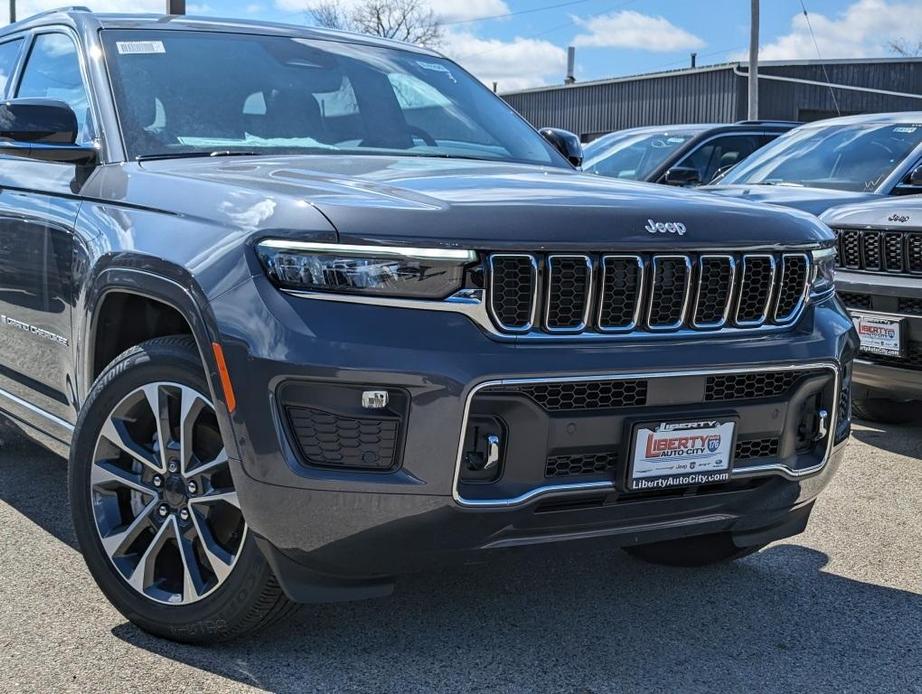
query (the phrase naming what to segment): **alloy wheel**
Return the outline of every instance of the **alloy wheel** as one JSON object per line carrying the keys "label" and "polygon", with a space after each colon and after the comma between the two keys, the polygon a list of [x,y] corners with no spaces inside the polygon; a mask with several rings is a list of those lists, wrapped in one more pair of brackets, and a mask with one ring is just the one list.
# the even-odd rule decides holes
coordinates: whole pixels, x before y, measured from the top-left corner
{"label": "alloy wheel", "polygon": [[150,600],[171,605],[193,604],[213,592],[230,576],[242,548],[247,531],[229,469],[227,454],[222,442],[213,405],[205,395],[178,383],[156,382],[137,388],[118,403],[105,421],[96,441],[90,478],[90,491],[95,524],[105,554],[130,587]]}

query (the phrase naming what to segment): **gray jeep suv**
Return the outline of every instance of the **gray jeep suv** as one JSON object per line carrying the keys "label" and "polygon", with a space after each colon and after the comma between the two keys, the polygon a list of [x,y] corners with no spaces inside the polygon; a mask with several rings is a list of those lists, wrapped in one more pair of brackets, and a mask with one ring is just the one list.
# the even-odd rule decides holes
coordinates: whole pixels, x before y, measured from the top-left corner
{"label": "gray jeep suv", "polygon": [[544,543],[594,539],[652,561],[692,566],[742,556],[804,529],[813,504],[834,471],[849,430],[849,368],[857,344],[851,322],[833,295],[834,236],[823,223],[801,213],[580,174],[578,144],[561,132],[538,133],[464,70],[436,53],[400,44],[297,27],[205,19],[102,15],[71,8],[15,24],[0,33],[0,62],[5,100],[0,109],[0,409],[35,439],[69,457],[70,495],[76,533],[91,574],[114,605],[144,629],[175,639],[205,642],[239,635],[286,614],[289,604],[384,595],[401,572]]}

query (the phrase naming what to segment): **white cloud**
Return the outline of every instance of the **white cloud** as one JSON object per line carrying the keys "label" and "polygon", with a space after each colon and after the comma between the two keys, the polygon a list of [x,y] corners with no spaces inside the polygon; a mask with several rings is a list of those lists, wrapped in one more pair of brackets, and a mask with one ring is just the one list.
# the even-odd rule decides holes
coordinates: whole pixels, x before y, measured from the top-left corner
{"label": "white cloud", "polygon": [[[96,12],[164,12],[166,4],[164,0],[94,0],[88,3]],[[68,3],[57,0],[17,0],[17,19],[24,19],[39,12],[60,7]],[[0,3],[0,23],[6,24],[9,20],[8,3]]]}
{"label": "white cloud", "polygon": [[586,19],[574,17],[574,22],[588,32],[579,34],[575,37],[573,43],[578,46],[625,48],[655,52],[671,52],[703,47],[705,43],[701,38],[673,24],[662,16],[651,16],[629,9]]}
{"label": "white cloud", "polygon": [[210,6],[206,4],[188,4],[186,10],[189,15],[203,15],[214,14],[215,10]]}
{"label": "white cloud", "polygon": [[261,4],[257,3],[253,3],[245,6],[245,12],[248,14],[259,14],[265,11],[265,6]]}
{"label": "white cloud", "polygon": [[489,86],[496,80],[501,91],[516,90],[555,81],[562,82],[566,67],[566,52],[561,48],[547,41],[517,37],[509,41],[481,38],[469,32],[447,32],[441,51],[458,62]]}
{"label": "white cloud", "polygon": [[[510,11],[509,7],[504,0],[424,0],[424,4],[428,5],[439,19],[446,22],[464,21],[503,14]],[[294,13],[301,12],[308,13],[311,8],[323,3],[325,0],[276,0],[275,4],[279,10]],[[362,0],[340,0],[339,4],[346,6],[357,4]]]}
{"label": "white cloud", "polygon": [[[903,40],[913,45],[922,40],[922,2],[891,2],[887,0],[857,0],[833,19],[820,14],[811,13],[810,18],[822,58],[854,58],[881,57],[890,54],[888,43],[892,40]],[[760,58],[767,60],[817,59],[817,50],[810,35],[805,17],[800,13],[791,18],[791,32],[760,47]],[[739,55],[734,58],[746,60],[747,55]]]}

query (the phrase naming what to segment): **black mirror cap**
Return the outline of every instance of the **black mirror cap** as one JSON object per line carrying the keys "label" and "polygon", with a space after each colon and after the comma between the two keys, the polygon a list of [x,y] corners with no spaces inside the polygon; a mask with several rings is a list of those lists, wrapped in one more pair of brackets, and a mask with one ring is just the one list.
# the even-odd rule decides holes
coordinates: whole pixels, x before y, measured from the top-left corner
{"label": "black mirror cap", "polygon": [[578,136],[569,131],[557,128],[542,128],[539,133],[566,158],[574,167],[578,168],[582,165],[583,157],[583,152],[582,145]]}
{"label": "black mirror cap", "polygon": [[664,177],[664,181],[667,185],[680,186],[692,186],[701,184],[701,176],[699,171],[693,167],[676,166],[668,169]]}
{"label": "black mirror cap", "polygon": [[33,99],[16,99],[0,102],[0,138],[17,142],[65,145],[75,145],[78,127],[76,115],[69,105],[61,101],[46,99]]}
{"label": "black mirror cap", "polygon": [[922,164],[913,170],[909,175],[908,184],[915,187],[922,187]]}
{"label": "black mirror cap", "polygon": [[72,108],[64,102],[50,99],[30,99],[14,99],[0,102],[0,154],[42,161],[69,163],[81,165],[91,164],[98,158],[95,147],[76,145],[78,127],[77,118]]}

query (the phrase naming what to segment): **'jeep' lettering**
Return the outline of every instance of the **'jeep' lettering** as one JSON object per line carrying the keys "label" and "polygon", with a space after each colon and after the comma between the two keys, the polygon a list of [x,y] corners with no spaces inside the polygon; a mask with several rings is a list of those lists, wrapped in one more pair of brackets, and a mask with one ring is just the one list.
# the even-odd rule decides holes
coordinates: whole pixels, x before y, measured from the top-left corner
{"label": "'jeep' lettering", "polygon": [[656,222],[649,218],[648,223],[645,227],[645,230],[652,234],[659,233],[668,233],[677,234],[681,236],[685,234],[686,230],[686,226],[682,223],[676,222]]}

